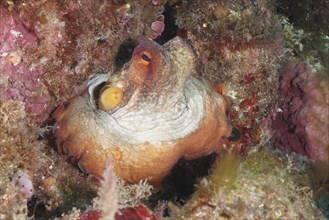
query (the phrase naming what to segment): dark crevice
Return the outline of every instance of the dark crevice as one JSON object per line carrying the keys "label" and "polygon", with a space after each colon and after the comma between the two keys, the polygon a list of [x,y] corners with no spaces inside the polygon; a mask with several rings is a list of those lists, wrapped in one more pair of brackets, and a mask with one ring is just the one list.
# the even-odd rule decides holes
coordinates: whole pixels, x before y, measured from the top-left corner
{"label": "dark crevice", "polygon": [[93,99],[95,103],[94,103],[97,107],[98,109],[99,107],[98,102],[99,96],[100,98],[100,93],[102,89],[106,84],[106,82],[104,82],[95,87],[93,93],[92,91],[93,97]]}
{"label": "dark crevice", "polygon": [[329,20],[327,14],[328,1],[324,0],[308,0],[296,1],[276,0],[276,12],[285,16],[288,17],[289,21],[298,27],[308,31],[313,31],[327,33],[328,31],[328,24]]}
{"label": "dark crevice", "polygon": [[[163,13],[164,17],[165,29],[159,37],[154,40],[159,44],[163,44],[175,37],[177,36],[177,33],[178,27],[175,23],[175,19],[176,9],[171,5],[167,4],[165,4],[165,8]],[[137,46],[138,42],[134,40],[129,38],[122,44],[121,44],[115,57],[115,65],[117,69],[122,68],[122,66],[126,63],[131,59],[134,48]],[[102,43],[104,42],[100,42],[98,43]]]}
{"label": "dark crevice", "polygon": [[196,190],[196,185],[201,178],[210,174],[212,169],[212,167],[218,155],[214,153],[209,155],[196,159],[188,161],[183,159],[179,160],[174,167],[171,172],[169,176],[163,181],[162,189],[158,192],[152,195],[150,199],[148,200],[149,206],[154,208],[158,203],[158,201],[170,201],[176,204],[181,205],[185,204],[186,202]]}
{"label": "dark crevice", "polygon": [[123,44],[121,44],[115,57],[115,65],[118,69],[120,68],[131,59],[134,48],[137,46],[137,42],[131,39],[127,39]]}
{"label": "dark crevice", "polygon": [[163,44],[175,37],[177,36],[177,33],[178,27],[175,22],[175,18],[176,10],[172,5],[167,4],[165,4],[165,8],[163,13],[164,17],[165,28],[163,32],[159,37],[155,39],[156,42],[162,45]]}
{"label": "dark crevice", "polygon": [[229,137],[228,138],[229,141],[236,141],[240,140],[241,136],[241,133],[238,128],[234,127],[233,126],[232,131]]}

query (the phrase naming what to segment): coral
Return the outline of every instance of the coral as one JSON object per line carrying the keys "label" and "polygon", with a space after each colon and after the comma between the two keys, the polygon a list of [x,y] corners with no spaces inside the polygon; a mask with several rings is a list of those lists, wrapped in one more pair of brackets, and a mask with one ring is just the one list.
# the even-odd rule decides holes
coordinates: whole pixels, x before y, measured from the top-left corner
{"label": "coral", "polygon": [[11,177],[12,175],[20,170],[33,170],[34,163],[31,163],[31,161],[37,161],[38,155],[39,157],[38,149],[30,146],[38,146],[37,140],[35,140],[38,135],[35,129],[30,125],[27,116],[26,118],[25,106],[23,102],[15,100],[11,100],[0,103],[0,140],[1,138],[0,147],[1,151],[0,158],[0,166],[1,178]]}
{"label": "coral", "polygon": [[116,182],[117,184],[117,179],[114,173],[112,163],[108,160],[106,168],[104,172],[104,179],[102,183],[102,186],[99,191],[99,202],[101,205],[101,210],[102,210],[101,214],[102,218],[107,219],[113,219],[115,215],[115,214],[118,210],[118,192]]}
{"label": "coral", "polygon": [[[213,151],[219,152],[222,148],[221,137],[230,135],[231,128],[226,119],[226,110],[229,104],[225,98],[210,89],[208,85],[196,78],[195,55],[192,47],[179,38],[174,38],[162,47],[154,42],[149,40],[141,41],[134,51],[131,61],[124,66],[123,70],[111,75],[97,75],[87,83],[87,88],[83,90],[79,96],[75,97],[65,106],[61,106],[53,113],[57,122],[54,126],[54,132],[58,144],[59,152],[64,152],[78,160],[79,167],[86,172],[101,178],[104,171],[105,163],[108,159],[112,160],[115,172],[118,177],[130,183],[136,183],[144,179],[158,186],[177,161],[182,157],[189,159],[197,158]],[[106,112],[96,104],[98,95],[102,104],[108,95],[104,95],[108,86],[114,88],[120,86],[124,94],[121,102],[114,108]],[[105,90],[99,87],[105,86]],[[161,165],[157,161],[162,161]]]}
{"label": "coral", "polygon": [[178,34],[184,36],[193,43],[199,54],[203,77],[207,78],[219,91],[231,97],[232,102],[232,106],[229,112],[229,117],[232,122],[233,126],[239,129],[242,137],[235,144],[242,154],[248,147],[257,145],[263,132],[262,121],[278,98],[278,69],[283,53],[283,47],[280,24],[277,16],[275,15],[272,1],[257,1],[256,5],[251,0],[237,1],[224,1],[220,0],[212,1],[200,1],[191,2],[187,4],[183,3],[173,3],[177,8],[176,20],[179,30]]}
{"label": "coral", "polygon": [[275,138],[278,139],[283,148],[289,152],[297,152],[306,155],[313,160],[329,164],[329,111],[328,107],[329,103],[329,80],[327,75],[312,72],[311,68],[306,64],[301,63],[297,64],[289,64],[281,69],[282,76],[281,81],[280,92],[284,102],[280,106],[281,112],[273,112],[271,126],[272,126]]}
{"label": "coral", "polygon": [[165,26],[164,22],[160,21],[156,21],[151,24],[151,28],[155,33],[153,38],[157,37],[164,31],[165,27]]}
{"label": "coral", "polygon": [[[65,162],[65,158],[59,158],[57,154],[42,142],[38,140],[40,130],[27,116],[25,109],[25,103],[17,100],[9,100],[0,103],[0,148],[1,152],[0,157],[0,197],[4,199],[9,198],[7,202],[0,202],[2,204],[8,204],[9,207],[13,206],[9,204],[16,204],[18,205],[7,209],[9,213],[3,213],[2,210],[6,210],[6,208],[1,209],[1,214],[12,214],[17,213],[27,215],[28,211],[27,206],[27,201],[33,208],[32,214],[37,217],[41,215],[45,216],[49,215],[53,215],[60,210],[70,210],[73,206],[82,207],[86,207],[86,197],[91,201],[97,195],[95,185],[89,179],[83,178],[77,170]],[[25,177],[17,181],[24,184],[23,190],[27,189],[26,193],[26,200],[21,192],[21,184],[14,188],[11,186],[22,170],[29,172],[29,182]],[[29,190],[32,183],[34,190],[32,194]],[[24,214],[20,211],[12,211],[16,208],[20,210],[24,210]]]}
{"label": "coral", "polygon": [[320,32],[316,33],[308,32],[303,29],[299,29],[295,28],[293,24],[285,17],[281,17],[281,23],[283,28],[283,32],[285,48],[285,54],[289,61],[294,63],[301,62],[306,62],[311,67],[313,72],[323,72],[329,68],[329,62],[327,58],[329,55],[328,45],[329,39],[324,33]]}
{"label": "coral", "polygon": [[3,219],[26,219],[27,217],[28,212],[26,200],[25,201],[24,196],[21,191],[18,187],[11,183],[12,184],[7,184],[7,187],[3,195],[0,195],[0,218]]}
{"label": "coral", "polygon": [[145,206],[141,204],[138,205],[134,207],[130,207],[122,208],[117,212],[116,211],[115,216],[109,218],[102,216],[102,212],[97,210],[92,210],[84,212],[78,215],[77,214],[73,212],[72,214],[65,216],[62,218],[63,220],[68,219],[90,220],[106,219],[123,220],[133,219],[136,220],[143,220],[145,219],[156,220],[158,219],[156,215],[150,210]]}
{"label": "coral", "polygon": [[115,215],[115,219],[118,220],[134,219],[139,220],[149,219],[152,220],[156,220],[158,219],[156,215],[149,210],[148,208],[143,205],[137,205],[136,207],[132,208],[126,208],[122,209]]}
{"label": "coral", "polygon": [[106,169],[104,173],[104,180],[102,180],[101,186],[98,192],[99,196],[93,200],[93,205],[82,212],[74,207],[68,215],[64,215],[62,219],[114,219],[118,220],[123,219],[157,219],[154,213],[140,202],[150,196],[152,191],[152,186],[142,181],[138,184],[128,185],[124,184],[123,181],[117,179],[114,173],[112,164],[109,159],[107,163]]}
{"label": "coral", "polygon": [[181,8],[179,9],[176,22],[179,28],[183,29],[187,32],[187,36],[193,40],[193,38],[202,39],[206,41],[228,47],[231,49],[236,49],[257,43],[258,44],[262,44],[273,39],[277,31],[277,21],[272,11],[273,7],[269,1],[259,1],[257,6],[253,5],[251,1],[233,1],[229,2],[220,0],[214,1],[198,1],[188,4],[183,3]]}
{"label": "coral", "polygon": [[[26,60],[25,50],[32,47],[37,41],[37,37],[34,31],[30,29],[30,25],[17,17],[9,11],[1,7],[0,34],[1,39],[0,60],[0,71],[1,75],[0,82],[0,90],[1,88],[0,100],[5,100],[12,99],[19,100],[25,103],[26,112],[27,112],[29,116],[40,116],[46,109],[46,103],[50,100],[50,96],[45,86],[41,83],[39,78],[42,73],[39,68],[30,66]],[[45,120],[47,116],[45,115],[37,120],[39,121]]]}
{"label": "coral", "polygon": [[178,219],[210,219],[214,218],[225,219],[296,219],[300,218],[311,219],[323,219],[324,217],[319,210],[315,208],[309,183],[306,175],[307,169],[288,169],[288,164],[282,161],[289,160],[283,154],[271,152],[265,149],[251,154],[246,158],[239,162],[239,159],[229,154],[221,158],[214,169],[213,174],[202,181],[197,190],[189,201],[182,207],[176,207],[171,203],[172,216]]}
{"label": "coral", "polygon": [[118,183],[119,191],[118,189],[119,204],[131,206],[133,207],[139,204],[143,204],[141,203],[146,200],[151,196],[154,191],[154,190],[153,186],[148,183],[144,180],[136,184],[132,184],[126,185],[123,181],[119,181]]}
{"label": "coral", "polygon": [[304,0],[297,4],[295,2],[291,1],[278,0],[277,3],[278,7],[278,11],[289,19],[290,21],[298,26],[298,28],[303,27],[309,32],[325,33],[329,33],[329,2],[325,0]]}

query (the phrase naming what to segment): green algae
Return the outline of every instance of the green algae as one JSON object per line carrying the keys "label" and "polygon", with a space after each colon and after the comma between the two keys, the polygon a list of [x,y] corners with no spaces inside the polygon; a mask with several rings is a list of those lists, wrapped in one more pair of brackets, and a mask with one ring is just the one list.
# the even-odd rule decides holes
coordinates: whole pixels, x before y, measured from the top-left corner
{"label": "green algae", "polygon": [[329,55],[329,37],[323,33],[318,33],[308,32],[301,28],[296,28],[287,18],[282,16],[281,19],[281,24],[283,29],[283,33],[285,45],[285,53],[291,62],[305,62],[309,64],[314,72],[321,72],[325,71],[328,67],[327,59]]}
{"label": "green algae", "polygon": [[289,165],[287,155],[263,149],[254,153],[243,159],[228,154],[220,158],[214,169],[212,174],[202,182],[190,200],[182,207],[177,217],[181,219],[188,218],[197,218],[204,219],[208,218],[225,219],[293,219],[297,218],[312,219],[325,219],[321,213],[315,206],[313,198],[308,175],[308,168],[305,164],[297,169],[295,166],[305,163],[305,160],[295,158],[290,158],[291,162]]}

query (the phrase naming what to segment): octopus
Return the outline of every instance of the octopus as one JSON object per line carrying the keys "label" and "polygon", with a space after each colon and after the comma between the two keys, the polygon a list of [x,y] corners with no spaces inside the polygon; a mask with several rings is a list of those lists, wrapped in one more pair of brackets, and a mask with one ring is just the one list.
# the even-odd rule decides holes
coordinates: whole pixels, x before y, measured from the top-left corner
{"label": "octopus", "polygon": [[230,103],[226,97],[214,91],[208,82],[199,77],[197,69],[197,56],[192,46],[177,36],[162,46],[149,39],[142,39],[134,50],[131,60],[120,69],[110,74],[96,74],[89,80],[79,94],[72,98],[66,103],[59,106],[53,114],[56,121],[53,130],[59,153],[66,153],[77,162],[79,168],[85,172],[102,179],[108,162],[111,161],[116,176],[128,183],[136,183],[145,179],[155,186],[159,186],[175,164],[181,158],[188,160],[197,158],[213,152],[220,152],[225,146],[224,137],[228,137],[231,133],[232,128],[226,117],[226,113]]}

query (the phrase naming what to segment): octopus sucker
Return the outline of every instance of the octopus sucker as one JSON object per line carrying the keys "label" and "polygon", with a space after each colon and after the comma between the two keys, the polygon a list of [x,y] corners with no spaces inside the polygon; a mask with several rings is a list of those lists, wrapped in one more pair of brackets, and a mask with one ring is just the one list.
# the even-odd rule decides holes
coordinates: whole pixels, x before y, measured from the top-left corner
{"label": "octopus sucker", "polygon": [[134,50],[131,60],[124,65],[122,69],[112,74],[99,74],[90,79],[81,93],[69,100],[66,106],[60,106],[52,116],[57,120],[53,132],[57,140],[59,152],[63,152],[63,145],[68,154],[76,159],[82,170],[101,179],[108,160],[112,161],[113,167],[117,176],[129,183],[136,183],[141,180],[146,179],[155,186],[159,185],[180,158],[193,159],[214,152],[220,152],[223,146],[222,137],[228,137],[231,133],[231,126],[227,120],[226,113],[230,103],[224,96],[214,91],[206,82],[199,78],[196,66],[197,58],[192,46],[180,38],[176,37],[162,46],[151,40],[141,40],[139,44]]}

